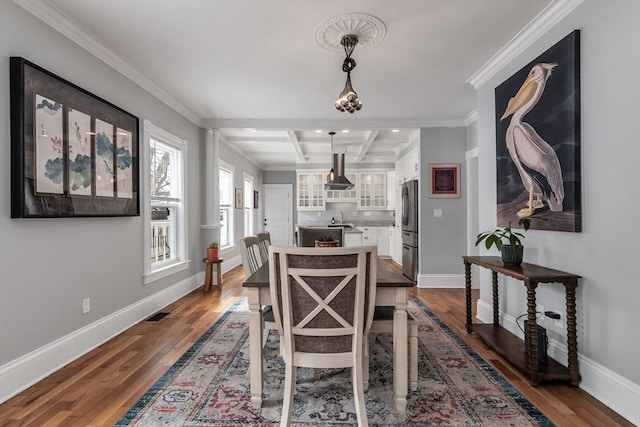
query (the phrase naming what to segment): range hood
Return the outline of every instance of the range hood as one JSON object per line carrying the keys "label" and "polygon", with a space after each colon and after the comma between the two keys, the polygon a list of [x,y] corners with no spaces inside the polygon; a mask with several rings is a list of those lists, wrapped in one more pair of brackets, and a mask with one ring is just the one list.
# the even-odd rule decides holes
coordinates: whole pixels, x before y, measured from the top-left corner
{"label": "range hood", "polygon": [[331,180],[332,174],[330,173],[326,184],[325,185],[325,189],[330,190],[347,190],[352,189],[354,185],[346,178],[344,174],[345,168],[345,153],[339,154],[333,154],[333,163],[332,165],[333,177]]}

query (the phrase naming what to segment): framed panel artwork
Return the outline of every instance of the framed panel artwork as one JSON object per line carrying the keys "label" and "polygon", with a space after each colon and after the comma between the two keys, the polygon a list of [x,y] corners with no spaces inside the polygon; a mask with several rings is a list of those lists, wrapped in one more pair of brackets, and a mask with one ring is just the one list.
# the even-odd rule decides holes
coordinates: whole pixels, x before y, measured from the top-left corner
{"label": "framed panel artwork", "polygon": [[497,184],[497,226],[504,227],[510,223],[517,224],[520,217],[532,216],[531,227],[535,229],[575,232],[580,232],[582,221],[580,148],[581,144],[580,123],[580,31],[575,30],[521,69],[495,89]]}
{"label": "framed panel artwork", "polygon": [[253,208],[256,209],[258,209],[259,203],[259,193],[258,191],[254,191],[254,204]]}
{"label": "framed panel artwork", "polygon": [[243,190],[240,188],[235,188],[235,203],[234,205],[235,209],[243,209]]}
{"label": "framed panel artwork", "polygon": [[10,57],[11,148],[11,218],[18,218],[116,216],[139,216],[138,179],[139,175],[138,118],[110,103],[20,57]]}
{"label": "framed panel artwork", "polygon": [[460,164],[429,164],[429,198],[460,198]]}

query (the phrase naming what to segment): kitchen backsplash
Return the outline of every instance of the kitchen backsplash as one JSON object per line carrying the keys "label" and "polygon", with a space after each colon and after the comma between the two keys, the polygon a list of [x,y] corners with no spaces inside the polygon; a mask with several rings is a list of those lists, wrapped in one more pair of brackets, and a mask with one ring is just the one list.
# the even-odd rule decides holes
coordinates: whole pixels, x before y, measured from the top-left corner
{"label": "kitchen backsplash", "polygon": [[329,224],[334,217],[336,223],[340,223],[342,211],[345,223],[352,223],[356,225],[387,226],[395,224],[395,210],[378,210],[364,211],[355,209],[355,204],[351,203],[332,203],[327,205],[327,211],[297,211],[298,219],[297,223],[300,225],[322,225]]}

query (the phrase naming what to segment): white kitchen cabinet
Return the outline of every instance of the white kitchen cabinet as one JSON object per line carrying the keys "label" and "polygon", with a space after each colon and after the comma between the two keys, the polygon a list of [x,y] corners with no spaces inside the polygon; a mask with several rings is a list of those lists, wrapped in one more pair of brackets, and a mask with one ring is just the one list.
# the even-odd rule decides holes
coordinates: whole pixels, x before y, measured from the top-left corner
{"label": "white kitchen cabinet", "polygon": [[396,171],[388,171],[386,174],[386,196],[387,210],[391,210],[395,209],[396,203],[395,204],[396,194],[395,195],[397,183],[396,182]]}
{"label": "white kitchen cabinet", "polygon": [[353,203],[358,201],[358,173],[354,172],[345,172],[345,177],[354,185],[352,189],[348,190],[326,190],[326,202],[349,202]]}
{"label": "white kitchen cabinet", "polygon": [[386,209],[386,172],[360,172],[358,178],[359,184],[358,209],[367,210],[382,209]]}
{"label": "white kitchen cabinet", "polygon": [[377,227],[377,234],[378,256],[390,256],[390,244],[389,229],[392,227]]}
{"label": "white kitchen cabinet", "polygon": [[324,173],[320,172],[297,172],[297,209],[300,210],[317,211],[326,210],[325,199],[325,191],[324,187],[326,178]]}
{"label": "white kitchen cabinet", "polygon": [[344,245],[345,247],[358,246],[362,245],[362,234],[360,233],[345,233],[345,240]]}
{"label": "white kitchen cabinet", "polygon": [[358,229],[359,229],[363,232],[362,235],[362,245],[377,245],[377,227],[365,227],[359,226]]}

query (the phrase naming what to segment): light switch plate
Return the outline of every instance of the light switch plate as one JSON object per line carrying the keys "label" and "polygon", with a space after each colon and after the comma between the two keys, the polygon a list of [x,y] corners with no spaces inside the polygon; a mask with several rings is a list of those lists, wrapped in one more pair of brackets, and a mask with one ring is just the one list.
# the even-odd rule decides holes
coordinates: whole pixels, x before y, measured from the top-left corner
{"label": "light switch plate", "polygon": [[444,216],[441,214],[443,214],[442,209],[434,209],[434,217],[440,217]]}

